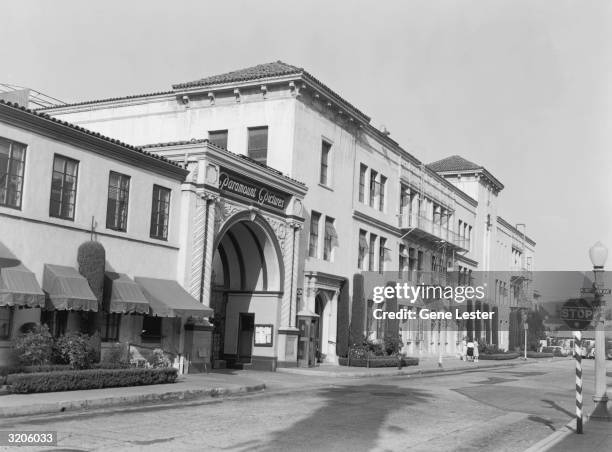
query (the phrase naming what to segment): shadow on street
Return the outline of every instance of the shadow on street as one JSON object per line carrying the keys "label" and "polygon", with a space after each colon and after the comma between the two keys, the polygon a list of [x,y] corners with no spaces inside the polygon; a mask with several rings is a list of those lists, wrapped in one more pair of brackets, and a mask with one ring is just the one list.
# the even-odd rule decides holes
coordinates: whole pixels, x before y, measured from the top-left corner
{"label": "shadow on street", "polygon": [[[392,385],[371,384],[362,386],[343,386],[325,389],[317,392],[317,396],[324,398],[324,405],[313,412],[310,416],[295,423],[290,428],[275,432],[272,441],[256,446],[255,449],[263,451],[294,450],[370,450],[375,447],[384,424],[390,413],[407,408],[413,405],[428,403],[436,398],[432,392],[420,389],[404,388]],[[386,430],[394,434],[406,432],[404,428],[398,425],[387,425]],[[300,410],[299,405],[295,410],[298,417]],[[254,448],[252,442],[249,448]],[[347,418],[352,419],[347,423]]]}

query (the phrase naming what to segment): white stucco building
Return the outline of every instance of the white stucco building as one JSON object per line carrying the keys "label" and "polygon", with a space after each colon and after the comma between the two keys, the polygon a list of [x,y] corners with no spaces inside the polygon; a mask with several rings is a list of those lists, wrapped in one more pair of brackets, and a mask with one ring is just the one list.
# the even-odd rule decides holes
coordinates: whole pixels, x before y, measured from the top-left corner
{"label": "white stucco building", "polygon": [[[305,70],[279,61],[171,86],[166,92],[78,103],[42,109],[53,116],[146,149],[199,170],[193,186],[198,199],[209,199],[208,222],[223,222],[224,203],[213,195],[222,192],[217,178],[206,179],[209,164],[222,170],[222,162],[206,156],[219,150],[203,140],[245,157],[229,178],[251,178],[263,167],[278,170],[277,176],[259,178],[300,203],[299,208],[290,201],[281,218],[296,241],[294,251],[282,255],[285,276],[289,265],[294,265],[293,282],[279,290],[281,340],[284,345],[297,334],[297,360],[310,365],[318,358],[334,362],[357,337],[348,338],[348,319],[366,336],[380,338],[383,327],[372,320],[367,294],[354,294],[355,276],[363,271],[400,273],[400,277],[415,283],[442,283],[450,271],[460,273],[467,284],[473,272],[492,269],[504,259],[497,256],[497,196],[504,186],[485,169],[473,164],[450,167],[446,159],[428,166],[404,149],[385,132],[371,125],[369,117]],[[205,240],[204,247],[216,278],[204,274],[203,303],[218,306],[217,316],[254,313],[254,320],[244,318],[244,335],[257,334],[250,326],[266,316],[258,306],[262,284],[228,279],[226,275],[242,275],[239,262],[252,262],[253,251],[240,254],[230,250],[248,246],[239,240],[219,239],[220,228]],[[463,333],[477,334],[501,341],[493,325],[473,325],[460,330],[444,324],[435,327],[407,322],[398,326],[409,353],[454,353]],[[217,359],[240,361],[240,345],[220,330],[215,343]],[[182,218],[187,240],[199,236],[193,218]],[[180,258],[186,269],[198,263],[188,243]],[[295,361],[288,348],[274,355],[278,365],[292,365]],[[177,276],[186,287],[199,284],[198,274],[186,272]],[[236,214],[247,215],[258,203],[249,200],[233,207]],[[495,305],[495,295],[491,291],[486,304]],[[264,254],[265,259],[255,259],[259,266],[274,254]],[[223,268],[224,259],[237,269]],[[300,180],[305,186],[290,182],[290,178]],[[260,350],[254,350],[250,359],[256,358]],[[279,210],[266,206],[271,214]]]}

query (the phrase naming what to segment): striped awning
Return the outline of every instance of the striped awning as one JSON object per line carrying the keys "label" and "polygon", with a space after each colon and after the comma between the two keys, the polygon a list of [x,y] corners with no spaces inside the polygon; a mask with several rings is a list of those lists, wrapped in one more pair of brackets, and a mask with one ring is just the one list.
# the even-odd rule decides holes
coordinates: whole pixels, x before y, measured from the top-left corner
{"label": "striped awning", "polygon": [[20,260],[0,241],[0,306],[44,307],[45,301],[45,296],[38,283],[34,274],[22,264]]}
{"label": "striped awning", "polygon": [[149,303],[142,291],[139,285],[125,274],[112,272],[106,272],[105,276],[104,295],[105,311],[111,313],[120,313],[124,314],[131,313],[136,313],[149,314]]}
{"label": "striped awning", "polygon": [[48,295],[50,303],[47,307],[51,309],[66,310],[98,311],[98,302],[89,285],[86,279],[73,267],[45,264],[43,275],[43,289]]}
{"label": "striped awning", "polygon": [[137,277],[133,279],[139,285],[151,308],[151,314],[161,317],[196,317],[201,318],[213,316],[213,310],[207,306],[200,303],[180,286],[177,281],[162,279]]}
{"label": "striped awning", "polygon": [[45,303],[45,296],[38,283],[34,274],[21,264],[14,267],[8,267],[0,268],[0,306],[44,307]]}

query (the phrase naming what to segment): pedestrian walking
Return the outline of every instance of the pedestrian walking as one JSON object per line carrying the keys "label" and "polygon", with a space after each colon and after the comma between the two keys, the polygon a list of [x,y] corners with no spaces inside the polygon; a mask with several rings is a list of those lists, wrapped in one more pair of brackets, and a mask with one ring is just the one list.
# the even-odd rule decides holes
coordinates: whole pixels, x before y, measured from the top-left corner
{"label": "pedestrian walking", "polygon": [[478,341],[474,341],[474,349],[473,354],[474,352],[474,362],[476,362],[477,364],[479,357],[479,348]]}
{"label": "pedestrian walking", "polygon": [[474,344],[471,339],[468,339],[467,346],[467,360],[469,361],[473,361],[474,357]]}
{"label": "pedestrian walking", "polygon": [[460,358],[461,360],[466,361],[467,361],[467,338],[468,337],[464,336],[461,343]]}

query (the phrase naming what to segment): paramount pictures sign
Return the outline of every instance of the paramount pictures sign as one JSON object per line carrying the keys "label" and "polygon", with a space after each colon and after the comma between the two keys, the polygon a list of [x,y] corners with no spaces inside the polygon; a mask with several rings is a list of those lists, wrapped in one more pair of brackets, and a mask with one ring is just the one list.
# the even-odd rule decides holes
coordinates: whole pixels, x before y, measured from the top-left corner
{"label": "paramount pictures sign", "polygon": [[287,194],[274,189],[266,185],[221,167],[219,179],[219,191],[229,193],[247,199],[256,204],[277,210],[284,211],[290,196]]}

